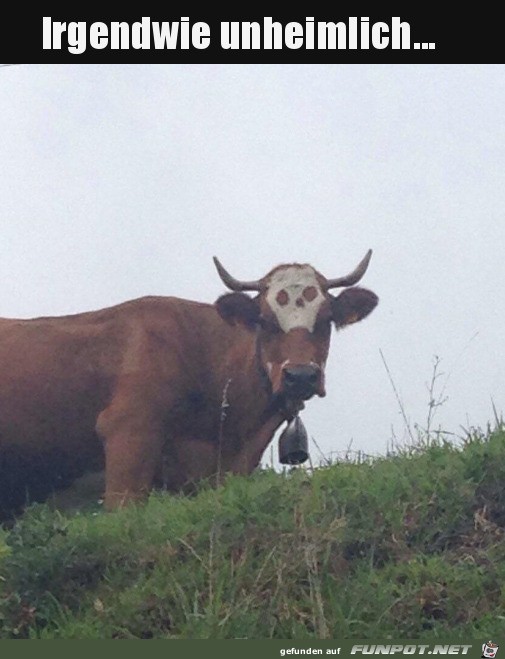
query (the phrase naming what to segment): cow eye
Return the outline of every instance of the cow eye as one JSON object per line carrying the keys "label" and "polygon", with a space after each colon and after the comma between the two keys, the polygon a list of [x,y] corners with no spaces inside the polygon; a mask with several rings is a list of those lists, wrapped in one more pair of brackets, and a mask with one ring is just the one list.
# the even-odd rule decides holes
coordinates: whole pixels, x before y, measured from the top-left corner
{"label": "cow eye", "polygon": [[275,334],[280,332],[280,328],[277,322],[273,319],[262,317],[260,319],[260,325],[262,329],[270,334]]}

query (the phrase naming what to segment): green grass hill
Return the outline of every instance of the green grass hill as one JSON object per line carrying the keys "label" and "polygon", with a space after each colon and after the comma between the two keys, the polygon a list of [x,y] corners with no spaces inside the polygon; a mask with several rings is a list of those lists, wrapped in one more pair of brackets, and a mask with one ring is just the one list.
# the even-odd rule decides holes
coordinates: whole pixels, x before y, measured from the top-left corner
{"label": "green grass hill", "polygon": [[299,469],[281,474],[267,469],[247,478],[231,476],[219,490],[203,486],[194,497],[154,494],[146,505],[129,507],[116,513],[105,513],[98,508],[67,515],[43,505],[33,505],[13,527],[0,531],[0,638],[133,639],[168,638],[270,638],[296,639],[325,638],[404,638],[505,637],[505,429],[503,425],[486,433],[472,432],[458,447],[441,439],[395,455],[361,463],[341,462],[312,471]]}

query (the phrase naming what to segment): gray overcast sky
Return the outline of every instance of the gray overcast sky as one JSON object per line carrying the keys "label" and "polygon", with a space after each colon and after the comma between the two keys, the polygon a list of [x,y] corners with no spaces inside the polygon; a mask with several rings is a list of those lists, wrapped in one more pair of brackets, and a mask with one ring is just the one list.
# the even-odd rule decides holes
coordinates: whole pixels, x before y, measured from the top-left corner
{"label": "gray overcast sky", "polygon": [[146,294],[174,295],[211,302],[224,290],[210,259],[215,253],[237,278],[258,278],[280,262],[309,262],[329,278],[347,273],[372,246],[375,254],[362,284],[379,294],[380,305],[368,319],[333,336],[328,367],[326,398],[310,401],[302,417],[324,453],[344,451],[352,438],[354,449],[383,454],[394,430],[399,439],[405,435],[400,410],[380,356],[382,350],[411,422],[425,424],[429,398],[425,384],[430,380],[434,355],[440,356],[447,402],[437,411],[436,422],[451,431],[492,420],[492,398],[500,412],[505,409],[504,289],[505,279],[505,67],[501,65],[269,65],[20,65],[0,69],[0,257],[0,315],[10,317],[65,314],[99,308]]}

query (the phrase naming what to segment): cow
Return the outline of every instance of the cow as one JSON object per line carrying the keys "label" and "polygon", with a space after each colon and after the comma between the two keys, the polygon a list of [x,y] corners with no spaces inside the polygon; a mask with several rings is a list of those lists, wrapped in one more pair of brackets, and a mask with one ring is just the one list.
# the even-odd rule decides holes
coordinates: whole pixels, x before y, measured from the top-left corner
{"label": "cow", "polygon": [[[349,275],[329,280],[308,264],[283,264],[255,282],[235,279],[214,256],[217,273],[230,292],[219,297],[214,305],[172,297],[147,296],[100,310],[66,316],[29,319],[0,319],[0,514],[5,514],[30,500],[44,500],[52,490],[65,487],[82,474],[105,469],[105,506],[108,511],[145,498],[153,487],[162,483],[169,491],[181,491],[205,477],[220,483],[225,473],[249,474],[259,465],[263,453],[282,423],[293,419],[309,398],[325,395],[325,372],[332,322],[338,330],[367,316],[379,302],[375,293],[354,285],[363,277],[372,255],[371,250]],[[328,292],[333,288],[345,288],[337,297]]]}

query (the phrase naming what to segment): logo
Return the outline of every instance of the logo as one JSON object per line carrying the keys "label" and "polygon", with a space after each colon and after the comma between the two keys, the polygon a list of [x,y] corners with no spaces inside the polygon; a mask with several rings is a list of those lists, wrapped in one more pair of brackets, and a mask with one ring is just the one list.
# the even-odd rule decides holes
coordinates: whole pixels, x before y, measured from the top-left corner
{"label": "logo", "polygon": [[481,657],[484,659],[493,659],[496,657],[497,651],[499,647],[498,644],[494,643],[490,640],[482,645],[482,653]]}

